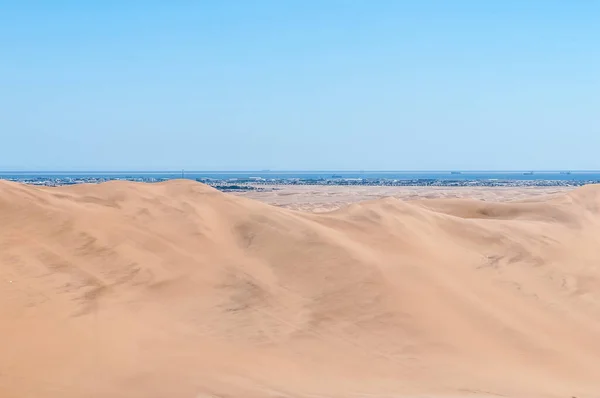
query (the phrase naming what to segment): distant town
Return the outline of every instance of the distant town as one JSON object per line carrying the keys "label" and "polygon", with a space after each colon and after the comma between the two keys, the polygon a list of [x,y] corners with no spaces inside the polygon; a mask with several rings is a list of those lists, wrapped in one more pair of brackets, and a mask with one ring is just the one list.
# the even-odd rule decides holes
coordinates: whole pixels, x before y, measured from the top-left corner
{"label": "distant town", "polygon": [[[600,179],[593,178],[563,179],[522,179],[470,178],[463,176],[455,179],[457,172],[451,172],[449,178],[375,178],[366,176],[365,178],[347,178],[341,175],[320,176],[316,178],[278,177],[271,177],[252,176],[232,178],[212,178],[207,177],[187,178],[209,185],[222,191],[231,191],[268,190],[277,189],[277,186],[302,185],[337,186],[428,186],[451,187],[515,187],[566,186],[579,186],[590,184],[600,183]],[[81,184],[92,184],[118,180],[152,183],[165,181],[177,178],[173,176],[139,175],[129,175],[60,175],[10,175],[0,176],[1,179],[41,186],[57,186]],[[567,173],[561,173],[561,177],[568,177]],[[596,174],[589,177],[597,177]]]}

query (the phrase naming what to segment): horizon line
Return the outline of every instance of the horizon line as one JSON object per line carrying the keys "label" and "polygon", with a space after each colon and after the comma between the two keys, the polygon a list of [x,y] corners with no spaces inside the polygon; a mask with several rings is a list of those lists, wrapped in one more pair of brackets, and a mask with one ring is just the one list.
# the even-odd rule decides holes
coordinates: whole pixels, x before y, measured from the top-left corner
{"label": "horizon line", "polygon": [[23,174],[27,173],[31,174],[68,173],[75,173],[79,174],[88,173],[94,174],[101,173],[113,173],[117,174],[128,173],[138,173],[175,174],[188,173],[192,174],[203,173],[306,173],[425,173],[448,172],[483,173],[484,172],[494,173],[507,172],[562,172],[581,173],[600,172],[600,169],[412,169],[397,170],[375,169],[271,169],[252,169],[230,170],[188,170],[184,169],[164,170],[154,170],[142,169],[140,170],[0,170],[0,174]]}

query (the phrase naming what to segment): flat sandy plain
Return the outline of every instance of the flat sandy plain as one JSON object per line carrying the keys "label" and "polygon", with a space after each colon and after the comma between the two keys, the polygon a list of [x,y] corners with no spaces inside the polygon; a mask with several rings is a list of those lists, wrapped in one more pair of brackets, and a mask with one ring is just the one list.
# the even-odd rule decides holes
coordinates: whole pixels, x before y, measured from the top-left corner
{"label": "flat sandy plain", "polygon": [[[394,195],[414,200],[401,200],[373,190],[315,194],[279,195],[295,202],[281,204],[310,210],[320,194],[318,209],[353,202],[330,212],[298,211],[224,193],[198,183],[182,180],[156,184],[124,182],[45,188],[0,181],[0,398],[375,398],[441,397],[597,398],[600,394],[600,186],[589,186],[564,192],[531,190],[513,191],[476,189],[469,191],[407,189]],[[421,199],[434,194],[445,199]]]}
{"label": "flat sandy plain", "polygon": [[363,201],[391,197],[403,200],[457,198],[477,199],[485,201],[498,202],[515,201],[533,199],[541,195],[547,197],[572,190],[572,187],[429,187],[425,186],[409,187],[361,186],[305,186],[279,185],[277,186],[258,186],[266,190],[240,193],[236,194],[277,206],[297,210],[316,212],[325,212],[338,209],[349,204]]}

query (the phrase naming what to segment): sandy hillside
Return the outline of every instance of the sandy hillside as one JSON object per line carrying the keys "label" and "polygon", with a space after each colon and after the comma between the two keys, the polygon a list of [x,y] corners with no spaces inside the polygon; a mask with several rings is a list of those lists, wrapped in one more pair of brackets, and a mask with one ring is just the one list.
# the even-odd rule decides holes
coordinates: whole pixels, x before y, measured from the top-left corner
{"label": "sandy hillside", "polygon": [[39,188],[0,181],[0,398],[133,397],[137,398],[328,397],[600,397],[600,187],[590,186],[569,193],[517,203],[494,203],[462,199],[436,199],[406,202],[394,198],[362,202],[326,214],[303,213],[221,193],[197,183],[179,180],[156,185],[118,182],[57,188]]}

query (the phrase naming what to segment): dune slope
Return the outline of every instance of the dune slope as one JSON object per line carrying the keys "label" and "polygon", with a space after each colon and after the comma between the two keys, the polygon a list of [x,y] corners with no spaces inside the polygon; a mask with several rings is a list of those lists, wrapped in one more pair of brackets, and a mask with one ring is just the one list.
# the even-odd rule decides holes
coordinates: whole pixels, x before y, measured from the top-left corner
{"label": "dune slope", "polygon": [[41,188],[0,181],[0,396],[5,398],[86,397],[404,397],[433,396],[596,397],[600,392],[600,188],[592,185],[561,196],[520,203],[492,203],[464,200],[429,200],[409,202],[388,199],[359,203],[330,213],[314,214],[296,212],[229,195],[189,181],[148,184],[117,182],[56,188]]}

